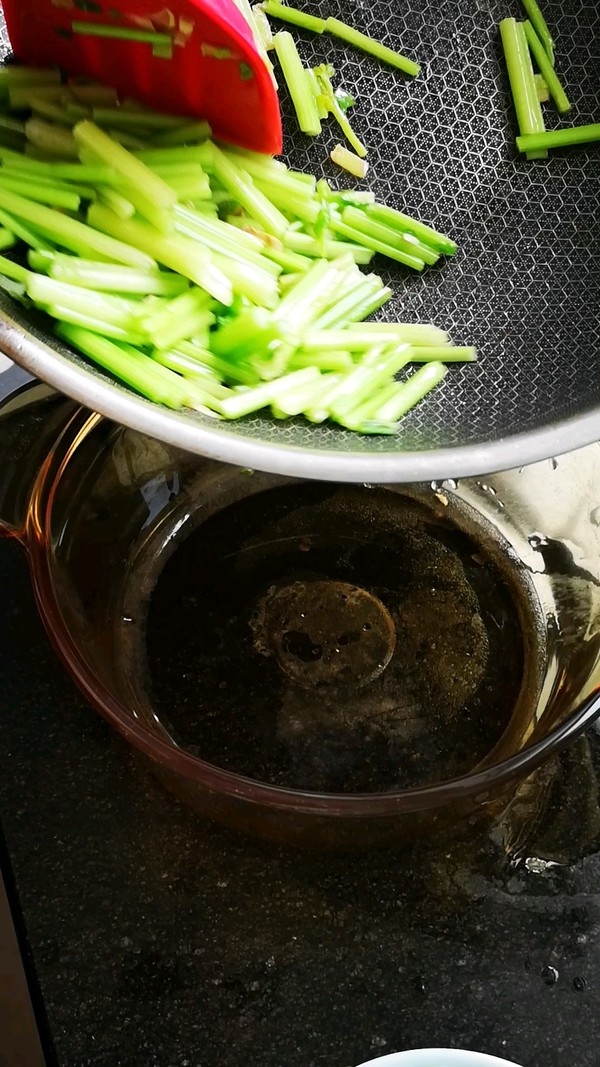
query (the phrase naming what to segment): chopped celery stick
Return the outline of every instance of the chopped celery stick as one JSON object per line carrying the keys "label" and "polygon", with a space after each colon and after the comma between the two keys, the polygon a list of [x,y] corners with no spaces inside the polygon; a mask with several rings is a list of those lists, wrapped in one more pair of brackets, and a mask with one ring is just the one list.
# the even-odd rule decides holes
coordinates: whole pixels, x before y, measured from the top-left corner
{"label": "chopped celery stick", "polygon": [[541,42],[550,63],[554,67],[554,42],[548,26],[536,0],[522,0],[523,5],[537,37]]}
{"label": "chopped celery stick", "polygon": [[204,121],[188,122],[176,128],[167,130],[157,135],[152,137],[152,144],[157,147],[165,147],[183,145],[192,145],[205,140],[211,136],[211,129],[208,123]]}
{"label": "chopped celery stick", "polygon": [[191,225],[197,227],[199,233],[203,236],[210,234],[219,239],[221,250],[227,245],[233,250],[243,248],[255,253],[262,253],[264,242],[254,234],[235,229],[232,225],[219,219],[213,220],[207,220],[204,216],[199,216],[197,211],[182,205],[176,205],[174,211],[177,218],[185,219]]}
{"label": "chopped celery stick", "polygon": [[43,98],[38,98],[32,97],[31,102],[31,109],[33,116],[38,117],[69,129],[74,125],[74,121],[65,108],[52,102]]}
{"label": "chopped celery stick", "polygon": [[366,205],[365,212],[371,217],[393,228],[413,234],[421,242],[445,254],[451,255],[456,252],[457,247],[454,241],[430,227],[404,214],[396,209],[377,203]]}
{"label": "chopped celery stick", "polygon": [[87,36],[92,36],[135,41],[150,44],[156,46],[168,46],[172,44],[172,39],[169,34],[144,30],[123,26],[74,20],[71,24],[72,33]]}
{"label": "chopped celery stick", "polygon": [[80,327],[107,338],[137,345],[145,344],[147,340],[142,334],[101,319],[97,319],[81,311],[77,311],[73,308],[59,305],[45,305],[41,308],[52,317],[58,320],[59,324],[66,323]]}
{"label": "chopped celery stick", "polygon": [[117,128],[121,126],[127,128],[133,126],[151,131],[171,131],[189,125],[189,121],[184,117],[165,114],[153,111],[131,111],[122,106],[113,108],[100,106],[93,109],[92,114],[92,121],[97,124],[112,125]]}
{"label": "chopped celery stick", "polygon": [[279,273],[277,267],[264,259],[261,253],[262,249],[259,243],[258,250],[241,240],[237,241],[238,231],[219,219],[209,219],[200,215],[194,210],[178,205],[175,210],[176,224],[177,231],[202,241],[208,248],[252,265],[259,269],[271,273],[275,278]]}
{"label": "chopped celery stick", "polygon": [[388,286],[382,286],[370,295],[365,297],[361,303],[355,307],[353,317],[360,320],[365,319],[371,314],[376,311],[392,297],[393,291]]}
{"label": "chopped celery stick", "polygon": [[313,261],[308,257],[283,248],[277,248],[266,245],[263,251],[263,257],[279,265],[286,273],[293,272],[303,272],[309,269]]}
{"label": "chopped celery stick", "polygon": [[305,72],[315,103],[319,120],[321,121],[327,118],[328,111],[319,81],[313,68],[307,68]]}
{"label": "chopped celery stick", "polygon": [[77,147],[72,131],[54,125],[37,118],[30,118],[25,125],[25,133],[28,141],[38,148],[52,155],[64,159],[77,159]]}
{"label": "chopped celery stick", "polygon": [[115,189],[108,187],[99,188],[98,195],[99,201],[109,207],[121,218],[132,218],[135,214],[135,206],[125,197]]}
{"label": "chopped celery stick", "polygon": [[195,200],[209,200],[211,196],[210,184],[206,175],[191,174],[168,175],[164,176],[162,180],[173,189],[176,194],[178,200],[190,201]]}
{"label": "chopped celery stick", "polygon": [[136,152],[136,157],[151,167],[161,165],[199,163],[208,170],[212,163],[214,146],[211,141],[201,145],[193,146],[153,148],[148,148]]}
{"label": "chopped celery stick", "polygon": [[320,371],[343,372],[350,370],[353,365],[353,359],[348,351],[310,351],[298,350],[289,362],[290,369],[299,369],[309,366],[317,367]]}
{"label": "chopped celery stick", "polygon": [[252,8],[255,29],[265,51],[269,51],[273,49],[273,36],[269,22],[264,9],[260,4],[254,4]]}
{"label": "chopped celery stick", "polygon": [[61,75],[58,68],[40,68],[14,64],[16,65],[3,65],[0,71],[0,95],[7,95],[14,87],[21,86],[48,85],[61,85]]}
{"label": "chopped celery stick", "polygon": [[118,130],[107,128],[105,132],[117,143],[127,150],[134,152],[144,147],[146,141],[139,136],[137,136],[131,131]]}
{"label": "chopped celery stick", "polygon": [[0,227],[0,250],[5,250],[9,249],[15,245],[17,239],[14,233],[5,227]]}
{"label": "chopped celery stick", "polygon": [[337,299],[328,309],[319,315],[311,326],[319,330],[325,330],[344,326],[356,318],[355,313],[356,308],[362,306],[365,299],[370,299],[380,288],[380,279],[369,276],[360,275],[350,284],[346,285],[344,295],[341,299]]}
{"label": "chopped celery stick", "polygon": [[365,357],[359,366],[355,367],[340,385],[337,394],[329,399],[328,407],[334,418],[341,418],[355,408],[409,363],[411,350],[409,345],[400,345],[391,350],[374,350]]}
{"label": "chopped celery stick", "polygon": [[[395,249],[407,256],[419,259],[428,264],[433,264],[439,259],[439,253],[424,245],[410,235],[405,236],[392,228],[370,217],[365,211],[353,206],[347,206],[342,213],[342,221],[351,226],[364,237],[372,238],[374,241]],[[378,247],[375,251],[382,251]]]}
{"label": "chopped celery stick", "polygon": [[361,427],[364,423],[375,419],[379,410],[383,404],[396,395],[398,388],[398,381],[394,380],[376,390],[354,408],[341,421],[346,427],[352,429]]}
{"label": "chopped celery stick", "polygon": [[336,264],[322,259],[300,277],[299,282],[285,294],[274,314],[280,322],[285,322],[289,329],[300,329],[311,324],[336,297],[343,277]]}
{"label": "chopped celery stick", "polygon": [[[531,59],[524,26],[513,18],[505,18],[500,23],[500,31],[515,111],[519,128],[521,134],[530,134],[542,132],[545,126],[535,84]],[[528,158],[543,158],[548,154],[544,151],[528,153]]]}
{"label": "chopped celery stick", "polygon": [[246,364],[219,357],[210,351],[204,350],[189,342],[183,342],[178,346],[177,351],[197,361],[202,365],[211,369],[225,381],[235,384],[250,386],[258,384],[259,378],[256,372]]}
{"label": "chopped celery stick", "polygon": [[299,179],[295,172],[291,172],[286,168],[276,167],[270,157],[252,157],[235,150],[227,149],[225,153],[227,157],[244,168],[253,178],[264,179],[287,190],[295,195],[308,199],[314,195],[316,187],[316,178],[307,182]]}
{"label": "chopped celery stick", "polygon": [[289,227],[286,219],[255,186],[250,176],[215,146],[212,146],[212,161],[213,173],[220,183],[244,209],[250,216],[260,223],[267,232],[277,237],[281,237]]}
{"label": "chopped celery stick", "polygon": [[549,101],[550,95],[545,81],[540,73],[536,73],[534,76],[538,98],[541,104]]}
{"label": "chopped celery stick", "polygon": [[150,336],[154,343],[154,352],[167,351],[175,347],[180,343],[198,335],[212,324],[214,317],[206,308],[199,307],[198,309],[180,317],[179,320],[174,320],[155,333]]}
{"label": "chopped celery stick", "polygon": [[279,290],[282,295],[295,285],[301,278],[303,272],[297,272],[299,273],[285,274],[279,279]]}
{"label": "chopped celery stick", "polygon": [[26,281],[27,293],[35,303],[45,305],[60,305],[117,325],[125,329],[133,328],[133,332],[140,332],[135,323],[136,313],[135,302],[109,294],[101,293],[57,281],[44,275],[29,272]]}
{"label": "chopped celery stick", "polygon": [[375,253],[371,250],[354,243],[334,240],[324,240],[322,250],[314,238],[307,234],[289,230],[284,239],[286,248],[293,252],[299,253],[308,257],[326,258],[333,259],[343,255],[350,255],[356,264],[369,264]]}
{"label": "chopped celery stick", "polygon": [[[34,272],[45,274],[49,274],[53,263],[57,254],[53,251],[40,251],[33,249],[29,249],[27,253],[27,260],[30,267]],[[77,257],[70,257],[65,255],[65,258],[71,258],[77,261]]]}
{"label": "chopped celery stick", "polygon": [[216,356],[230,358],[238,362],[246,358],[269,350],[272,344],[281,340],[283,336],[283,330],[273,317],[264,308],[248,308],[224,324],[211,335],[210,347]]}
{"label": "chopped celery stick", "polygon": [[350,340],[345,342],[348,347],[353,343],[351,339],[355,334],[361,339],[371,338],[371,343],[377,343],[383,340],[382,334],[389,337],[389,343],[405,341],[413,346],[432,345],[449,345],[449,338],[446,332],[432,325],[404,323],[360,322],[362,323],[349,323],[344,332],[344,336],[349,336]]}
{"label": "chopped celery stick", "polygon": [[231,283],[234,290],[237,294],[246,298],[254,304],[264,307],[273,308],[277,305],[279,296],[278,281],[268,270],[258,269],[246,260],[231,256],[228,252],[222,254],[214,252],[212,257],[214,264]]}
{"label": "chopped celery stick", "polygon": [[153,352],[152,357],[155,361],[184,376],[192,378],[204,387],[206,391],[218,399],[224,399],[230,395],[231,391],[227,386],[221,384],[210,368],[200,363],[195,359],[191,358],[180,351],[173,350],[168,352]]}
{"label": "chopped celery stick", "polygon": [[399,384],[396,396],[384,403],[377,413],[376,418],[384,422],[395,422],[413,408],[431,391],[442,381],[448,371],[442,363],[433,362],[415,372],[407,381]]}
{"label": "chopped celery stick", "polygon": [[114,88],[100,83],[80,83],[73,79],[69,85],[69,92],[79,102],[89,107],[100,106],[115,106],[118,102],[118,94]]}
{"label": "chopped celery stick", "polygon": [[320,65],[314,69],[328,110],[333,114],[347,139],[359,157],[363,158],[367,153],[366,148],[354,132],[346,114],[340,106],[332,86],[329,72],[330,68],[326,65]]}
{"label": "chopped celery stick", "polygon": [[286,4],[280,3],[275,0],[263,0],[262,7],[266,14],[315,33],[321,34],[325,30],[326,22],[323,18],[312,16]]}
{"label": "chopped celery stick", "polygon": [[[154,266],[155,262],[150,255],[146,255],[117,239],[100,233],[76,219],[72,219],[51,208],[30,201],[0,186],[0,207],[40,230],[42,234],[58,244],[84,256],[97,254],[104,258],[132,266],[148,268]],[[29,242],[36,248],[37,243]]]}
{"label": "chopped celery stick", "polygon": [[313,408],[321,403],[325,395],[329,394],[339,380],[339,376],[332,374],[321,374],[303,386],[296,386],[273,402],[271,409],[274,415],[279,418],[287,418],[295,416]]}
{"label": "chopped celery stick", "polygon": [[420,66],[410,59],[374,40],[365,34],[350,27],[337,19],[329,17],[325,23],[325,31],[341,39],[363,51],[411,76],[416,76],[420,71]]}
{"label": "chopped celery stick", "polygon": [[340,144],[337,144],[330,154],[331,161],[359,179],[365,178],[367,173],[369,164],[366,160],[353,153]]}
{"label": "chopped celery stick", "polygon": [[301,131],[310,136],[317,136],[321,131],[321,124],[312,90],[296,48],[295,43],[290,33],[283,31],[274,36],[274,45],[293,104]]}
{"label": "chopped celery stick", "polygon": [[220,404],[219,411],[226,418],[239,418],[268,406],[281,395],[288,393],[291,389],[298,388],[319,377],[319,370],[307,368],[293,372],[273,381],[263,383],[231,397]]}
{"label": "chopped celery stick", "polygon": [[600,123],[572,127],[517,137],[517,147],[520,152],[531,153],[529,152],[554,148],[558,148],[600,141]]}
{"label": "chopped celery stick", "polygon": [[[276,207],[296,219],[301,220],[308,226],[314,226],[318,221],[321,209],[318,203],[311,197],[298,196],[295,192],[282,187],[269,180],[261,178],[255,178],[256,186],[268,199]],[[285,234],[278,235],[285,243]]]}
{"label": "chopped celery stick", "polygon": [[167,297],[174,297],[185,291],[188,287],[189,282],[178,274],[130,268],[106,263],[101,263],[72,256],[57,254],[50,262],[49,270],[50,276],[56,280],[94,290],[118,293],[128,293],[145,296],[152,295]]}
{"label": "chopped celery stick", "polygon": [[29,271],[24,267],[5,257],[0,256],[0,274],[13,280],[25,285],[29,275]]}
{"label": "chopped celery stick", "polygon": [[110,168],[101,166],[91,167],[77,163],[45,162],[28,158],[14,154],[7,158],[5,150],[0,147],[0,158],[3,162],[3,167],[6,172],[18,172],[32,176],[49,178],[55,183],[63,180],[87,184],[114,184],[117,179],[115,172]]}
{"label": "chopped celery stick", "polygon": [[557,76],[543,44],[537,35],[530,21],[526,20],[523,25],[529,48],[542,76],[549,94],[555,103],[559,113],[564,114],[570,110],[571,105]]}
{"label": "chopped celery stick", "polygon": [[77,124],[74,129],[74,136],[79,148],[92,155],[96,161],[108,166],[118,174],[122,180],[122,192],[134,205],[139,213],[161,230],[168,229],[168,218],[164,217],[177,201],[177,195],[169,185],[142,162],[88,120]]}
{"label": "chopped celery stick", "polygon": [[[97,203],[91,205],[88,211],[88,220],[91,226],[109,235],[118,234],[141,255],[146,250],[159,262],[194,282],[224,304],[229,305],[233,299],[232,287],[228,280],[210,264],[209,253],[198,244],[184,237],[165,235],[160,233],[144,221],[136,219],[120,219],[114,212],[102,205]],[[148,266],[155,265],[144,256],[144,262],[130,264]]]}
{"label": "chopped celery stick", "polygon": [[331,222],[331,228],[336,232],[356,243],[360,243],[373,250],[401,263],[406,266],[418,271],[422,270],[424,265],[423,260],[416,256],[403,251],[356,229],[340,219],[332,217]]}
{"label": "chopped celery stick", "polygon": [[33,99],[44,99],[50,102],[59,103],[64,92],[64,86],[57,84],[42,84],[34,85],[28,84],[26,85],[18,85],[10,89],[9,94],[9,106],[11,110],[25,110],[31,107]]}
{"label": "chopped celery stick", "polygon": [[77,212],[80,205],[80,197],[66,187],[51,187],[38,183],[34,180],[28,180],[24,177],[10,176],[0,169],[0,185],[31,200],[70,211]]}
{"label": "chopped celery stick", "polygon": [[477,348],[470,346],[422,346],[416,347],[412,358],[413,362],[426,362],[443,361],[444,363],[457,362],[474,362],[477,358]]}

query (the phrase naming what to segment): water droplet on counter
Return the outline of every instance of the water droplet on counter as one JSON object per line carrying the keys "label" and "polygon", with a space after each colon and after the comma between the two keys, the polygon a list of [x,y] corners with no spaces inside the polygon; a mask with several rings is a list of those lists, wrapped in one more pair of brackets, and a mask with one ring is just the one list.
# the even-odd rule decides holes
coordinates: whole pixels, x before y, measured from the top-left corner
{"label": "water droplet on counter", "polygon": [[446,490],[454,491],[458,489],[459,484],[457,480],[451,478],[447,478],[442,483],[442,488]]}
{"label": "water droplet on counter", "polygon": [[122,616],[122,622],[126,624],[132,624],[134,621],[133,617],[127,616]]}
{"label": "water droplet on counter", "polygon": [[576,991],[584,991],[587,987],[587,982],[585,978],[577,976],[573,980],[573,986]]}
{"label": "water droplet on counter", "polygon": [[533,549],[537,551],[544,547],[548,545],[548,541],[545,535],[538,532],[534,532],[528,537],[528,541],[530,545]]}
{"label": "water droplet on counter", "polygon": [[542,969],[541,976],[545,984],[549,986],[554,986],[558,982],[559,976],[558,970],[552,966],[547,966]]}

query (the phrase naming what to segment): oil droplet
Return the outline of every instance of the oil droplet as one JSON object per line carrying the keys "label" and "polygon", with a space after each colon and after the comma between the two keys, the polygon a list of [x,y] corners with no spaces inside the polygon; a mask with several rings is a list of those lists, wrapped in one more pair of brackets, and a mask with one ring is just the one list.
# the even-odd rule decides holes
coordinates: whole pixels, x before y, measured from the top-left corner
{"label": "oil droplet", "polygon": [[541,976],[545,984],[549,986],[554,986],[558,982],[559,976],[558,970],[554,967],[550,966],[546,966],[541,972]]}
{"label": "oil droplet", "polygon": [[528,537],[528,541],[532,548],[537,551],[544,547],[548,545],[548,541],[545,535],[538,532],[534,532]]}

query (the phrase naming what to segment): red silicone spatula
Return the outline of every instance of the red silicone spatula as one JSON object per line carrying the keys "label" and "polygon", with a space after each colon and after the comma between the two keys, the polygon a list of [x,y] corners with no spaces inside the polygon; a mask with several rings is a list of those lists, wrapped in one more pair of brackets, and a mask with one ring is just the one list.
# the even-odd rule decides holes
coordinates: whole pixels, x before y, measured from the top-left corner
{"label": "red silicone spatula", "polygon": [[208,119],[216,137],[262,152],[276,154],[281,151],[282,135],[277,93],[270,74],[256,46],[251,29],[233,0],[2,0],[12,49],[19,59],[33,65],[57,65],[70,75],[86,75],[113,85],[121,95],[135,97],[157,109]]}

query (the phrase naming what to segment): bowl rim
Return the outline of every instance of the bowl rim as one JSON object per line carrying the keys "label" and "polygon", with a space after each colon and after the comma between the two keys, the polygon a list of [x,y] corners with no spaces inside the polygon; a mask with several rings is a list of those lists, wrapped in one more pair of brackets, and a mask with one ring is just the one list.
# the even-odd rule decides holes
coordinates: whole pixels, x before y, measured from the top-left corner
{"label": "bowl rim", "polygon": [[170,744],[154,733],[139,719],[134,719],[94,673],[66,624],[54,593],[50,556],[52,506],[63,471],[79,445],[101,421],[101,415],[78,409],[68,421],[41,467],[32,490],[25,524],[24,541],[29,561],[33,589],[39,612],[51,642],[72,677],[91,705],[131,744],[164,769],[189,781],[201,781],[205,788],[245,802],[283,811],[333,817],[391,817],[402,813],[427,811],[457,801],[480,796],[486,800],[489,792],[524,777],[538,766],[550,752],[559,751],[585,731],[600,715],[600,685],[562,722],[542,738],[503,761],[446,781],[396,792],[343,794],[303,791],[269,784],[220,768]]}
{"label": "bowl rim", "polygon": [[418,1067],[422,1062],[428,1064],[430,1053],[441,1057],[438,1067],[494,1067],[520,1067],[516,1063],[493,1055],[472,1050],[453,1048],[419,1048],[392,1053],[360,1064],[356,1067]]}

